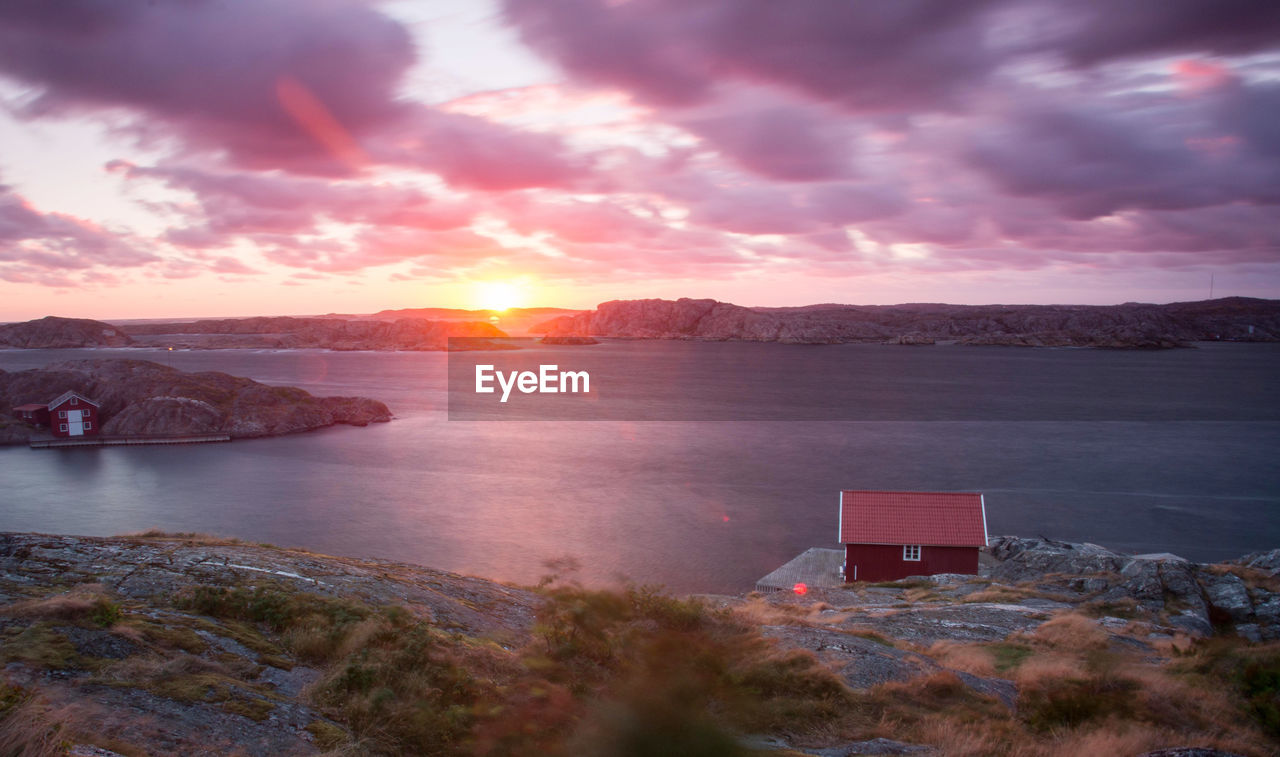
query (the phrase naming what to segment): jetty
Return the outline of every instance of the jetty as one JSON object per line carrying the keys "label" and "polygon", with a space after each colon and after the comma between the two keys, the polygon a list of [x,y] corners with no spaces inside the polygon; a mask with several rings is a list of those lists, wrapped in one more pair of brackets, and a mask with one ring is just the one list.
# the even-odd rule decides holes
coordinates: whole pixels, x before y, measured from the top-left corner
{"label": "jetty", "polygon": [[755,591],[765,593],[781,591],[795,591],[798,585],[803,585],[805,589],[820,588],[835,588],[844,585],[842,570],[844,558],[844,550],[838,549],[810,548],[804,552],[757,581],[755,585]]}
{"label": "jetty", "polygon": [[137,445],[188,444],[223,442],[231,441],[230,434],[202,434],[200,435],[160,435],[138,436],[93,436],[70,438],[56,438],[34,439],[29,442],[30,449],[66,448],[71,447],[131,446]]}

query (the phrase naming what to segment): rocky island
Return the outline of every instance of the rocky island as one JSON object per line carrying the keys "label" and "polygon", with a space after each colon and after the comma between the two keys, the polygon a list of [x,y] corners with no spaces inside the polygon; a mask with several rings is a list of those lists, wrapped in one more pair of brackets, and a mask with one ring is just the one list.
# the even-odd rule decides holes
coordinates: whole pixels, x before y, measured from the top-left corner
{"label": "rocky island", "polygon": [[586,337],[760,341],[805,344],[872,342],[903,344],[931,344],[944,341],[975,345],[1129,348],[1171,348],[1202,340],[1280,341],[1280,301],[1233,297],[1206,301],[1159,305],[1135,303],[1112,306],[1073,306],[908,304],[887,306],[822,305],[784,308],[747,307],[706,299],[610,301],[600,304],[594,311],[553,319],[533,329],[551,338]]}
{"label": "rocky island", "polygon": [[472,349],[484,347],[486,338],[504,338],[506,333],[487,322],[432,320],[414,317],[393,319],[318,317],[314,318],[276,317],[201,320],[185,322],[149,322],[118,326],[99,321],[51,316],[36,320],[0,326],[0,347],[25,348],[169,347],[184,349],[298,349],[435,351],[449,349],[450,337],[466,337]]}
{"label": "rocky island", "polygon": [[361,397],[316,397],[298,388],[272,386],[218,372],[187,373],[155,362],[120,359],[91,359],[54,363],[43,368],[13,372],[0,371],[0,443],[25,443],[40,431],[35,426],[12,419],[12,408],[29,402],[45,402],[64,391],[75,390],[95,399],[105,420],[100,432],[107,436],[158,436],[226,434],[234,438],[270,436],[301,432],[337,424],[363,425],[391,420],[390,410],[381,402]]}
{"label": "rocky island", "polygon": [[1197,565],[1171,555],[1126,556],[1097,546],[1010,537],[992,539],[980,576],[949,575],[792,593],[674,597],[650,587],[586,588],[564,577],[571,564],[553,563],[539,586],[517,587],[401,563],[336,557],[188,534],[149,533],[111,538],[0,533],[0,752],[19,754],[365,754],[622,755],[665,754],[676,743],[688,754],[727,755],[1144,755],[1213,757],[1275,754],[1280,735],[1280,549],[1214,565]]}

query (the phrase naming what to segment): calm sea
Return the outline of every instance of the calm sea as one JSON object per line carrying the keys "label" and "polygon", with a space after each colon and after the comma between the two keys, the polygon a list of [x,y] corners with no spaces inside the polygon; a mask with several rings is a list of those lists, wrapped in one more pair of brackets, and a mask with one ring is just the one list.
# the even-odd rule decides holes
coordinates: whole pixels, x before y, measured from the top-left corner
{"label": "calm sea", "polygon": [[626,420],[509,422],[448,420],[447,357],[441,353],[92,350],[0,351],[0,369],[17,370],[85,356],[154,359],[185,370],[217,370],[326,395],[355,394],[384,400],[397,416],[392,423],[214,445],[66,450],[0,449],[0,530],[109,535],[151,528],[206,532],[345,555],[382,557],[520,583],[536,583],[548,559],[574,556],[588,582],[624,578],[683,591],[739,591],[809,546],[835,547],[837,493],[841,488],[983,491],[991,534],[1046,535],[1138,552],[1171,551],[1196,560],[1222,559],[1280,544],[1280,345],[1206,344],[1197,349],[1154,352],[860,345],[816,347],[739,343],[611,342],[593,347],[547,349],[553,362],[625,366],[641,387],[667,387],[672,366],[704,383],[719,375],[766,377],[753,390],[753,418],[830,417],[839,420],[643,421],[644,417],[670,417],[660,394],[629,394]]}

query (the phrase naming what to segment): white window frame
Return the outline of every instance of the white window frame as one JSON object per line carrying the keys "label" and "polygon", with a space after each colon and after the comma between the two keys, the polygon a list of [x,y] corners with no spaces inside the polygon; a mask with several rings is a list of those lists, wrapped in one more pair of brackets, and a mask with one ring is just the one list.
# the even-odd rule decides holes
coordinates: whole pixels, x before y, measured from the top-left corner
{"label": "white window frame", "polygon": [[63,410],[59,410],[59,419],[63,419],[67,418],[67,411]]}
{"label": "white window frame", "polygon": [[83,430],[92,430],[92,423],[88,421],[84,421],[83,424]]}
{"label": "white window frame", "polygon": [[921,545],[903,545],[903,561],[921,561],[922,557],[921,558],[922,549]]}
{"label": "white window frame", "polygon": [[70,400],[70,404],[73,405],[78,405],[78,398],[73,396]]}
{"label": "white window frame", "polygon": [[68,430],[68,424],[64,423],[60,424],[60,431],[63,432],[67,432]]}

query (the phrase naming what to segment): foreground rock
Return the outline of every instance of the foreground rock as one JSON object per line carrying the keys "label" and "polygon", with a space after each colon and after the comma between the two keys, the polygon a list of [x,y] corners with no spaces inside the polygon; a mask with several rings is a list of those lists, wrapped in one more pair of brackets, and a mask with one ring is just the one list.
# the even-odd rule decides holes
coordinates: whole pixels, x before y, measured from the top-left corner
{"label": "foreground rock", "polygon": [[[372,605],[395,604],[445,632],[486,644],[520,644],[528,637],[536,598],[531,593],[449,573],[395,563],[327,557],[303,552],[196,540],[131,538],[101,539],[4,534],[0,540],[0,659],[5,664],[3,682],[13,690],[38,691],[49,711],[69,712],[80,732],[93,732],[97,744],[118,745],[127,754],[318,754],[344,729],[302,695],[321,680],[321,671],[281,648],[277,639],[239,622],[210,617],[173,599],[212,588],[252,587],[260,601],[297,592],[334,600],[340,609],[355,601]],[[93,602],[110,609],[110,622],[75,622],[77,611],[91,617]],[[40,601],[51,590],[56,599]]]}
{"label": "foreground rock", "polygon": [[1280,341],[1280,301],[1243,298],[1224,299],[1163,305],[1129,304],[1110,306],[968,306],[928,304],[881,306],[826,305],[790,308],[749,308],[707,299],[613,301],[600,304],[595,311],[549,321],[538,329],[553,338],[566,336],[761,341],[814,344],[865,342],[925,345],[941,340],[980,345],[1105,347],[1110,348],[1168,348],[1205,340]]}
{"label": "foreground rock", "polygon": [[[237,438],[269,436],[307,431],[336,424],[363,425],[390,420],[390,412],[382,402],[360,397],[316,397],[298,388],[272,386],[218,372],[187,373],[154,362],[114,359],[68,361],[22,372],[0,372],[0,413],[7,419],[13,406],[31,402],[43,402],[71,388],[98,401],[104,422],[103,435],[168,435],[227,434]],[[23,443],[39,431],[34,427],[15,422],[0,426],[0,442]]]}
{"label": "foreground rock", "polygon": [[0,346],[20,348],[73,348],[96,347],[122,347],[131,345],[134,341],[118,327],[100,321],[50,316],[37,320],[0,326]]}
{"label": "foreground rock", "polygon": [[[1170,556],[1137,557],[1041,539],[998,538],[984,576],[948,576],[813,590],[805,598],[788,593],[679,600],[633,589],[627,594],[553,588],[537,592],[401,563],[343,558],[193,536],[152,534],[107,539],[0,533],[0,746],[16,735],[50,733],[77,754],[632,754],[619,744],[647,744],[656,755],[701,736],[709,754],[744,754],[733,746],[819,757],[870,754],[1083,754],[1228,756],[1272,754],[1280,743],[1266,728],[1269,671],[1280,668],[1278,647],[1235,639],[1197,643],[1140,600],[1151,579],[1183,592],[1181,568],[1162,574]],[[1193,566],[1189,574],[1199,587],[1211,576],[1240,578],[1256,621],[1258,602],[1268,602],[1277,551],[1218,566]],[[730,704],[755,714],[754,727],[717,734],[697,715],[672,731],[672,714],[704,709],[720,718]],[[746,699],[680,698],[710,680],[734,682]],[[1130,591],[1125,619],[1108,614],[1120,600],[1097,601],[1117,586]],[[638,602],[652,612],[621,632],[613,624]],[[750,656],[751,664],[711,653],[721,643]],[[621,676],[622,688],[604,686],[601,674]],[[601,740],[614,727],[627,737],[621,742]],[[493,699],[476,698],[478,685]]]}

